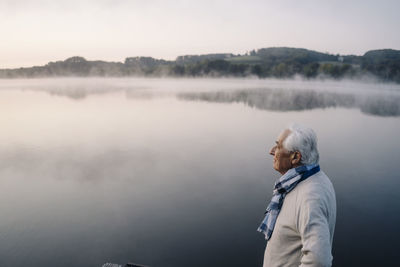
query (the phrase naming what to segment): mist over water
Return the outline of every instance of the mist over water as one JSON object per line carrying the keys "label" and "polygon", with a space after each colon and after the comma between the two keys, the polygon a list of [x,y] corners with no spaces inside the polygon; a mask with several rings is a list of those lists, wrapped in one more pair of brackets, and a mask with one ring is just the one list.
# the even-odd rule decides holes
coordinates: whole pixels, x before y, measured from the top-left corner
{"label": "mist over water", "polygon": [[281,129],[291,122],[302,123],[313,127],[318,134],[322,168],[332,180],[337,194],[338,214],[334,242],[334,266],[397,266],[396,237],[400,237],[400,205],[397,188],[400,184],[397,173],[400,124],[400,86],[392,84],[322,81],[227,79],[60,79],[35,80],[0,80],[0,214],[0,266],[100,266],[106,262],[120,263],[135,262],[152,266],[261,266],[265,244],[263,236],[256,231],[272,193],[273,182],[280,176],[272,170],[272,160],[268,153]]}

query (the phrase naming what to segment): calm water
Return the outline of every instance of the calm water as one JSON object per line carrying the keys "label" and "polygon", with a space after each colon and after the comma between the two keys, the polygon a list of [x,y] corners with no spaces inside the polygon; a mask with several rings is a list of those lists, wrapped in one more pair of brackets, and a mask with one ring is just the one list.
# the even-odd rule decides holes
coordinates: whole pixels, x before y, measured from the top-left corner
{"label": "calm water", "polygon": [[106,262],[120,263],[135,262],[155,267],[222,266],[261,266],[265,243],[262,235],[256,231],[272,193],[272,185],[279,175],[272,170],[272,160],[268,152],[280,130],[291,122],[299,122],[313,127],[318,134],[322,168],[332,180],[337,194],[338,214],[334,242],[334,266],[398,266],[398,241],[400,237],[400,176],[398,170],[400,163],[400,86],[347,82],[318,82],[262,80],[56,79],[52,80],[0,80],[0,266],[100,266]]}

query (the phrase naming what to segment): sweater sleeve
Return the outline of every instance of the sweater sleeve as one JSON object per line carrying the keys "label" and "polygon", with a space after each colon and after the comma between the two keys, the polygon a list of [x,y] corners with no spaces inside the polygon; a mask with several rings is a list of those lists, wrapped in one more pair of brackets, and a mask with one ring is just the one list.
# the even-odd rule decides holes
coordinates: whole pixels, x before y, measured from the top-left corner
{"label": "sweater sleeve", "polygon": [[300,203],[297,216],[298,220],[298,229],[301,236],[302,244],[300,266],[303,267],[328,267],[332,265],[332,257],[331,250],[330,233],[328,219],[329,213],[327,203],[321,198],[312,194],[306,196]]}

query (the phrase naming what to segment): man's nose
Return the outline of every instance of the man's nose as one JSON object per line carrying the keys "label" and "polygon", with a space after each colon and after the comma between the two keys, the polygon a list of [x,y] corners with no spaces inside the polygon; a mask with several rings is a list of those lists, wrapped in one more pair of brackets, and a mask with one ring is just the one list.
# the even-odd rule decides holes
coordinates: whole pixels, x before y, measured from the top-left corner
{"label": "man's nose", "polygon": [[271,155],[275,155],[275,148],[277,147],[273,146],[275,147],[272,147],[269,153]]}

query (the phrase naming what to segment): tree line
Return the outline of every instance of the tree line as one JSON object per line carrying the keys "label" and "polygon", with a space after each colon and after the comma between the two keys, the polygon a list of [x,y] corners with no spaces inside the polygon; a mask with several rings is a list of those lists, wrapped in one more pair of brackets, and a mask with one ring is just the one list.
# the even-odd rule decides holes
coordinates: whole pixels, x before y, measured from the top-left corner
{"label": "tree line", "polygon": [[89,61],[82,57],[75,56],[62,61],[50,62],[44,66],[37,66],[28,68],[6,69],[0,69],[0,78],[14,78],[61,77],[69,76],[78,77],[123,77],[132,76],[159,77],[163,76],[182,77],[199,77],[203,76],[220,77],[244,77],[255,76],[261,78],[289,78],[299,75],[309,79],[323,77],[336,79],[347,78],[355,78],[371,74],[383,81],[400,82],[400,51],[391,49],[375,50],[369,51],[362,56],[347,55],[349,56],[334,55],[300,48],[273,47],[249,51],[242,55],[238,55],[226,53],[222,54],[190,55],[180,56],[175,60],[171,61],[146,57],[129,57],[123,62]]}

